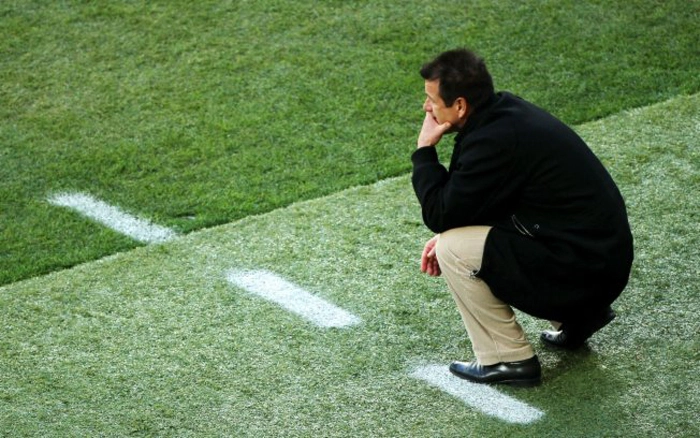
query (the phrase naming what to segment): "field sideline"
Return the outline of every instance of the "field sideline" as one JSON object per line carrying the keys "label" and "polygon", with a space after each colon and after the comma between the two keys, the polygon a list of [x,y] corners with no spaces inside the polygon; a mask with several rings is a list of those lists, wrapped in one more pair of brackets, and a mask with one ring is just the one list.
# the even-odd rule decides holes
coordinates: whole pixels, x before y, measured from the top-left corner
{"label": "field sideline", "polygon": [[[360,436],[665,437],[699,436],[700,385],[696,376],[700,359],[700,285],[700,241],[700,149],[700,93],[621,113],[577,127],[619,182],[627,202],[636,243],[636,258],[630,285],[615,307],[620,317],[591,341],[589,350],[573,353],[551,352],[536,344],[544,369],[544,385],[532,390],[498,389],[505,394],[543,411],[544,417],[530,424],[511,424],[474,410],[450,395],[408,376],[415,367],[469,357],[469,344],[443,281],[419,275],[417,263],[423,243],[428,237],[406,174],[176,238],[166,243],[141,247],[62,271],[0,287],[0,377],[0,436]],[[358,316],[363,322],[347,328],[321,328],[227,282],[227,273],[240,269],[267,269]],[[521,323],[533,341],[546,323],[521,315]]]}
{"label": "field sideline", "polygon": [[700,92],[699,15],[696,0],[638,0],[611,2],[596,0],[534,0],[512,1],[471,0],[462,6],[444,2],[405,1],[217,0],[90,0],[41,1],[15,0],[0,3],[0,284],[8,284],[135,248],[142,243],[46,205],[46,197],[58,192],[83,192],[184,234],[410,172],[410,155],[422,116],[423,82],[418,73],[420,65],[441,50],[467,45],[485,57],[498,90],[508,90],[537,104],[574,126],[630,109]]}

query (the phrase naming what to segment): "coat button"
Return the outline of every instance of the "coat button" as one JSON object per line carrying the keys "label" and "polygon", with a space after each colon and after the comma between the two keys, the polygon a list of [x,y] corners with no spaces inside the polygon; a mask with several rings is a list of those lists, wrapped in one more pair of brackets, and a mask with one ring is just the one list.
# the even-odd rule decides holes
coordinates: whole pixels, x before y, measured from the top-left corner
{"label": "coat button", "polygon": [[538,224],[534,224],[534,228],[538,230],[540,227],[540,225]]}

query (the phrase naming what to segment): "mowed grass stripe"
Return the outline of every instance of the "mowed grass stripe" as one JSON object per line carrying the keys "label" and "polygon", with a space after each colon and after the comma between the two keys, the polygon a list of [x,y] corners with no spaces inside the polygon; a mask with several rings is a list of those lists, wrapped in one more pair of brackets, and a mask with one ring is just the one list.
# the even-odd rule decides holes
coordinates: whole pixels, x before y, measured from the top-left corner
{"label": "mowed grass stripe", "polygon": [[617,112],[700,90],[697,19],[686,1],[566,2],[472,0],[464,6],[441,2],[325,2],[264,0],[252,2],[40,2],[23,0],[0,3],[0,40],[4,41],[0,71],[0,118],[2,173],[0,188],[0,284],[6,284],[95,259],[139,245],[135,242],[92,234],[91,225],[74,221],[71,229],[58,234],[47,222],[71,222],[70,215],[57,214],[42,201],[53,190],[89,190],[100,199],[146,215],[184,234],[410,171],[408,159],[421,118],[422,81],[416,70],[439,50],[461,45],[471,46],[486,57],[498,88],[512,91],[550,110],[571,124],[598,119]]}
{"label": "mowed grass stripe", "polygon": [[[415,261],[429,233],[423,225],[408,176],[402,176],[177,238],[161,245],[146,246],[102,260],[0,288],[0,364],[4,381],[0,387],[0,433],[24,436],[171,435],[284,436],[606,436],[694,436],[699,429],[694,408],[700,401],[694,368],[700,308],[697,267],[687,261],[699,259],[697,222],[700,154],[697,148],[700,96],[693,95],[578,127],[615,176],[627,201],[637,245],[637,258],[629,288],[616,305],[619,318],[592,340],[589,351],[561,354],[536,347],[543,364],[543,386],[525,391],[502,389],[503,393],[547,413],[541,420],[527,424],[510,424],[465,406],[461,401],[408,376],[407,369],[471,357],[460,319],[442,280],[420,275]],[[232,269],[263,270],[322,294],[323,298],[362,317],[362,323],[349,330],[322,329],[233,290],[224,273]],[[532,340],[548,324],[521,315],[520,322]]]}

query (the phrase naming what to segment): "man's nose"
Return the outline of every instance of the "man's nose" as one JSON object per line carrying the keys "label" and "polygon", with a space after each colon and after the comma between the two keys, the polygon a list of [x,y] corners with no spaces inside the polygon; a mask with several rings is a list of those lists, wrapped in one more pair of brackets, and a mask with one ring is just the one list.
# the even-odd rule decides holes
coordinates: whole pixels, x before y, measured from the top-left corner
{"label": "man's nose", "polygon": [[425,102],[424,103],[423,108],[425,112],[430,112],[432,111],[432,107],[430,104],[429,99],[426,98]]}

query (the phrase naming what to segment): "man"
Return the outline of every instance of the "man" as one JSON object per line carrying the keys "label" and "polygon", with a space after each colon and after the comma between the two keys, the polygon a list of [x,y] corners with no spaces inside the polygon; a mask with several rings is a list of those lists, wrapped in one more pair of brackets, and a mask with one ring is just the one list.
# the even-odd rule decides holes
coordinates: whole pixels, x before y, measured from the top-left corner
{"label": "man", "polygon": [[[421,206],[424,223],[437,235],[426,243],[421,258],[421,271],[433,276],[444,275],[470,337],[476,361],[451,363],[451,373],[477,383],[502,383],[524,386],[538,385],[542,379],[539,360],[514,316],[512,306],[538,318],[550,320],[556,331],[544,331],[540,338],[546,345],[568,349],[580,348],[590,336],[616,317],[610,306],[627,284],[633,258],[633,243],[623,199],[612,178],[581,138],[570,128],[540,108],[507,92],[495,93],[491,77],[482,59],[467,49],[447,51],[423,66],[420,72],[425,81],[425,116],[413,157],[413,187]],[[446,133],[457,133],[448,170],[440,164],[435,146]]]}

